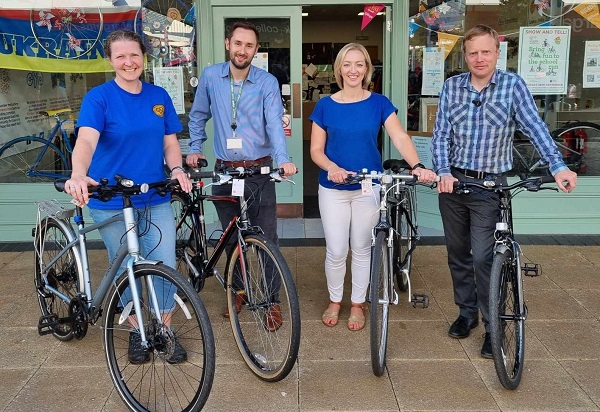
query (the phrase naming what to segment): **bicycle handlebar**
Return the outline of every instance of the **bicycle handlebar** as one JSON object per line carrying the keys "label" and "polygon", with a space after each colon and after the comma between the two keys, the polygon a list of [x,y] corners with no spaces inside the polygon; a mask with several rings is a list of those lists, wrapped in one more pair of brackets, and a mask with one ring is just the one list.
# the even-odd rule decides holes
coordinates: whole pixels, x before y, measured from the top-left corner
{"label": "bicycle handlebar", "polygon": [[189,178],[193,180],[209,179],[209,178],[213,180],[213,184],[226,184],[234,178],[243,178],[255,175],[270,175],[271,179],[277,182],[286,181],[292,183],[296,183],[284,178],[285,169],[266,166],[261,167],[239,167],[235,169],[226,169],[221,172],[215,171],[201,171],[195,168],[187,171]]}
{"label": "bicycle handlebar", "polygon": [[[90,198],[94,198],[103,202],[107,202],[116,196],[120,195],[128,197],[148,192],[149,190],[154,189],[161,196],[165,196],[167,192],[172,190],[179,185],[179,181],[170,179],[152,183],[147,183],[137,184],[132,180],[117,174],[114,178],[117,183],[114,185],[108,185],[108,179],[104,178],[100,179],[100,185],[96,186],[88,186],[88,191]],[[60,192],[64,192],[67,178],[56,179],[54,185],[55,189]]]}
{"label": "bicycle handlebar", "polygon": [[346,184],[355,184],[359,183],[364,180],[368,179],[372,179],[381,180],[383,183],[388,184],[395,180],[402,180],[407,185],[414,185],[418,183],[418,177],[415,175],[405,174],[389,173],[373,171],[369,172],[365,171],[361,171],[346,177]]}
{"label": "bicycle handlebar", "polygon": [[454,183],[455,193],[460,194],[466,194],[470,192],[469,188],[478,188],[491,191],[511,191],[518,188],[524,188],[525,190],[533,192],[541,190],[556,190],[558,189],[548,187],[544,188],[540,187],[544,184],[555,182],[554,176],[542,176],[538,177],[525,179],[516,182],[510,185],[504,185],[493,180],[483,181],[484,182],[468,181],[462,181],[464,182],[456,181]]}

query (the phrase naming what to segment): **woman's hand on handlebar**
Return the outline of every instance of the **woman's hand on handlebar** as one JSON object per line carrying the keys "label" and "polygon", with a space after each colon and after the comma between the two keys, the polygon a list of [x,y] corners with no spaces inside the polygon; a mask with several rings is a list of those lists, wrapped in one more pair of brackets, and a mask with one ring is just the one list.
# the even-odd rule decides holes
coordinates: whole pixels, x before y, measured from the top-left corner
{"label": "woman's hand on handlebar", "polygon": [[412,170],[412,174],[418,178],[419,183],[430,183],[436,181],[437,177],[436,173],[432,170],[419,167],[416,168]]}
{"label": "woman's hand on handlebar", "polygon": [[73,176],[65,182],[65,192],[73,197],[73,199],[77,202],[76,204],[81,207],[89,203],[88,186],[97,186],[99,183],[93,179],[87,176],[78,175]]}
{"label": "woman's hand on handlebar", "polygon": [[442,175],[444,176],[440,176],[440,180],[437,184],[437,189],[438,193],[453,193],[455,188],[454,187],[454,182],[459,181],[454,176],[450,175]]}
{"label": "woman's hand on handlebar", "polygon": [[328,180],[338,184],[345,183],[347,182],[347,178],[352,175],[357,174],[354,172],[350,172],[336,165],[332,167],[328,170],[327,178]]}
{"label": "woman's hand on handlebar", "polygon": [[187,193],[189,193],[192,189],[192,184],[187,173],[180,169],[176,169],[172,172],[171,177],[171,179],[175,180],[176,179],[179,183],[181,190]]}

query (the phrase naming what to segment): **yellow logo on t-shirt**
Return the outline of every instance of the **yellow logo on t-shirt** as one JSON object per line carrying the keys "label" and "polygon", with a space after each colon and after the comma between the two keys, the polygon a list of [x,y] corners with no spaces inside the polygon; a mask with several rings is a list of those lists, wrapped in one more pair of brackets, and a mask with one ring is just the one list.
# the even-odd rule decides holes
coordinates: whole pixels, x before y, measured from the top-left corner
{"label": "yellow logo on t-shirt", "polygon": [[153,110],[154,113],[159,116],[162,117],[164,116],[164,112],[165,110],[164,105],[160,104],[156,104],[158,105],[154,105],[152,110]]}

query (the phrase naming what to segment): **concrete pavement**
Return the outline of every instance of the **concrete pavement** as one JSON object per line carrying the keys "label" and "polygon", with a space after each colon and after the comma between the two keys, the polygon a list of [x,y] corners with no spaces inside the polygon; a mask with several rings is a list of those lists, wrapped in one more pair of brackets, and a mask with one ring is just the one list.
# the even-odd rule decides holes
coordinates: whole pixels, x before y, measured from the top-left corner
{"label": "concrete pavement", "polygon": [[[277,383],[263,383],[247,369],[236,349],[228,320],[221,317],[225,295],[215,279],[209,279],[201,295],[209,311],[216,339],[217,365],[214,385],[205,411],[397,411],[401,410],[458,411],[575,411],[600,411],[600,246],[523,246],[526,257],[544,267],[542,277],[524,279],[528,310],[525,369],[521,386],[515,391],[505,391],[498,381],[492,361],[479,357],[484,326],[474,329],[469,339],[457,340],[448,337],[447,329],[458,313],[454,302],[444,246],[419,246],[414,255],[413,290],[430,296],[429,309],[412,308],[403,294],[400,305],[392,307],[387,369],[381,378],[371,373],[368,326],[359,332],[349,331],[345,325],[350,311],[347,292],[339,323],[335,328],[325,327],[319,319],[328,302],[323,268],[324,246],[282,247],[284,254],[295,276],[302,310],[302,339],[297,365],[286,379]],[[39,309],[33,287],[34,258],[32,251],[0,252],[0,377],[0,411],[121,411],[125,409],[112,387],[104,359],[99,326],[90,327],[88,334],[82,341],[60,342],[52,337],[37,335]],[[90,255],[94,267],[105,268],[105,250],[93,250]]]}

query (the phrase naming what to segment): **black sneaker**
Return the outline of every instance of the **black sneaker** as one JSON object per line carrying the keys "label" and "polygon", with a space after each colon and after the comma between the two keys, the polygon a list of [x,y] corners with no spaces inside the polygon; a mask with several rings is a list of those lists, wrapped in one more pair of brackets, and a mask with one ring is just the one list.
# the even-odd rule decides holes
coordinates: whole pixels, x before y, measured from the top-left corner
{"label": "black sneaker", "polygon": [[129,335],[129,340],[128,355],[129,361],[133,364],[142,364],[147,362],[150,360],[150,356],[149,351],[142,346],[141,336],[140,336],[139,332],[135,332],[131,331]]}
{"label": "black sneaker", "polygon": [[177,338],[174,335],[173,341],[174,339],[174,348],[173,353],[170,357],[166,359],[167,362],[171,364],[176,364],[181,363],[187,361],[187,354],[186,350],[182,347]]}

